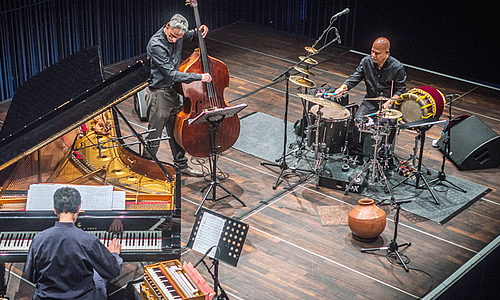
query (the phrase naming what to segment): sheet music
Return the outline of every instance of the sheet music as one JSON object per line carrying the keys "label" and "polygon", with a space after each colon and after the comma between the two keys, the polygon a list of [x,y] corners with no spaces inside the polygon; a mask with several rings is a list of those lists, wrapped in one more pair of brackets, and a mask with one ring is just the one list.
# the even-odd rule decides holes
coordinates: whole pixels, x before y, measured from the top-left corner
{"label": "sheet music", "polygon": [[52,184],[32,184],[28,191],[26,210],[53,210],[53,196],[56,190],[62,187],[70,186],[78,190],[81,196],[81,210],[101,210],[124,209],[125,203],[125,192],[118,192],[115,194],[112,186],[98,186],[76,185]]}
{"label": "sheet music", "polygon": [[[204,211],[196,237],[192,249],[200,253],[206,253],[210,247],[214,246],[218,246],[220,237],[221,237],[224,227],[225,223],[224,219],[215,215],[205,212]],[[217,250],[218,249],[214,247],[207,256],[214,258]]]}

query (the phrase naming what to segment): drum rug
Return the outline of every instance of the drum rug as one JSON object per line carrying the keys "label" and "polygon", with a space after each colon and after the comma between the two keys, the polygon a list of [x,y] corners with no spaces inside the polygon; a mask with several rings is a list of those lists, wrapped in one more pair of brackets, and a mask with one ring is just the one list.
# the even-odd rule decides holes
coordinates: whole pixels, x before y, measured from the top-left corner
{"label": "drum rug", "polygon": [[[241,119],[240,124],[241,128],[239,138],[233,146],[236,149],[263,159],[272,162],[281,157],[283,153],[283,143],[284,121],[280,119],[264,113],[257,112],[246,116]],[[297,135],[294,133],[293,122],[287,122],[287,144],[294,142],[298,139]]]}
{"label": "drum rug", "polygon": [[[446,182],[430,186],[440,204],[436,204],[430,193],[426,188],[421,188],[424,182],[420,181],[420,187],[416,188],[414,178],[410,179],[393,189],[395,201],[410,200],[412,202],[401,204],[402,209],[422,217],[432,220],[441,224],[445,223],[491,191],[491,189],[467,180],[447,175],[446,179],[465,190],[465,194]],[[273,162],[282,156],[283,148],[283,137],[284,125],[283,120],[260,112],[256,112],[241,119],[241,129],[239,138],[232,148],[234,148],[262,159]],[[384,191],[384,185],[376,184],[365,187],[361,194],[372,199],[389,203],[390,195]],[[289,121],[287,125],[287,154],[290,150],[289,145],[299,139],[293,132],[293,123]],[[337,164],[342,164],[339,159],[334,157],[324,164],[333,171],[338,169],[338,173],[345,177],[346,173],[341,171]],[[406,178],[395,172],[390,172],[389,179],[391,187],[395,186]],[[310,161],[302,160],[296,167],[304,169],[310,169]],[[429,169],[430,174],[425,174],[425,178],[431,180],[437,177],[437,171]],[[290,167],[298,159],[290,154],[287,158],[287,163]],[[352,167],[348,174],[356,174],[363,169],[359,167]],[[331,176],[335,177],[334,171]]]}

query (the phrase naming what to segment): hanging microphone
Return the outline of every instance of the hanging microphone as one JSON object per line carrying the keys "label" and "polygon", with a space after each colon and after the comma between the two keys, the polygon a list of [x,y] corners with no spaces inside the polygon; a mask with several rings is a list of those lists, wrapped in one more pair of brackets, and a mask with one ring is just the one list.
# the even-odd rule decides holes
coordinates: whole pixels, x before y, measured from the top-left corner
{"label": "hanging microphone", "polygon": [[341,16],[349,13],[350,12],[349,8],[345,8],[344,10],[338,13],[331,18],[337,18]]}

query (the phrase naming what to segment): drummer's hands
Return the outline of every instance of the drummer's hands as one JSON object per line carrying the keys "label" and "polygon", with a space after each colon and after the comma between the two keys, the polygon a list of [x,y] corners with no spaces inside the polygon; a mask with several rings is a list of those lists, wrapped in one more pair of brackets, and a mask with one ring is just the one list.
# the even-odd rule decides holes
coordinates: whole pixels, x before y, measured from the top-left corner
{"label": "drummer's hands", "polygon": [[395,100],[388,100],[382,104],[382,108],[385,109],[389,109],[392,105],[394,101]]}
{"label": "drummer's hands", "polygon": [[344,84],[342,84],[339,88],[335,90],[335,94],[339,95],[337,96],[342,96],[342,94],[348,91],[348,87]]}

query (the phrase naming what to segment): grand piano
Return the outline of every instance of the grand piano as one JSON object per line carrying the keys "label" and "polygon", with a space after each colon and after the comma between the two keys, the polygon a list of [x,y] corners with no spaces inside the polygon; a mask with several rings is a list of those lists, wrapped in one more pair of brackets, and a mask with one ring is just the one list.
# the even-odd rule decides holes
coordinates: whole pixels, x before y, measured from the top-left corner
{"label": "grand piano", "polygon": [[[105,80],[99,48],[91,47],[73,55],[37,74],[20,87],[11,102],[0,132],[0,294],[5,291],[4,282],[5,262],[24,262],[32,239],[39,232],[53,225],[57,219],[52,210],[42,211],[26,210],[27,192],[31,184],[45,184],[112,185],[114,190],[126,192],[125,210],[93,211],[80,212],[76,225],[86,231],[93,232],[104,244],[114,237],[122,239],[122,256],[125,261],[143,261],[154,262],[180,258],[180,227],[181,213],[180,190],[180,173],[170,164],[142,159],[137,152],[149,149],[141,133],[137,133],[116,105],[147,86],[149,77],[148,67],[142,62],[138,61]],[[124,124],[128,129],[129,136],[123,136],[119,127]],[[133,151],[129,144],[139,144],[139,150]],[[136,139],[136,143],[129,142],[130,138]]]}

